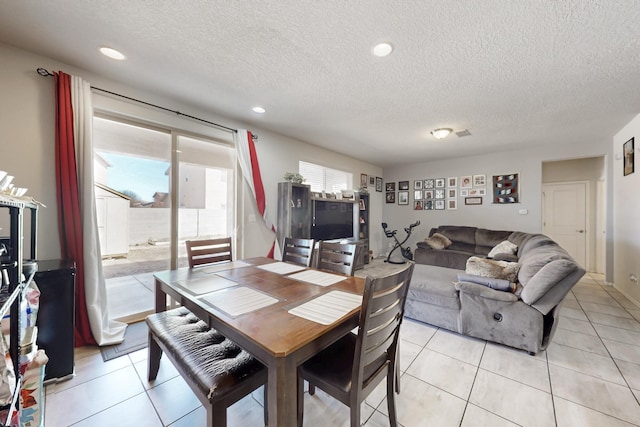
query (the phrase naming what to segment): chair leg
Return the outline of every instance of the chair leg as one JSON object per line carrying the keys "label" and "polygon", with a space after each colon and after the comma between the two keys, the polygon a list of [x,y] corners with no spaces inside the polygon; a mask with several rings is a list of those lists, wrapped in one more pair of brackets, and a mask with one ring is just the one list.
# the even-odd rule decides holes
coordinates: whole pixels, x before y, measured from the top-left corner
{"label": "chair leg", "polygon": [[400,394],[400,370],[399,363],[398,359],[396,359],[396,363],[395,382],[395,392],[398,394]]}
{"label": "chair leg", "polygon": [[162,357],[162,350],[157,343],[149,333],[148,342],[148,381],[152,381],[156,379],[159,370],[161,355]]}
{"label": "chair leg", "polygon": [[360,427],[361,409],[361,403],[359,402],[353,402],[351,403],[350,412],[350,426],[353,427]]}
{"label": "chair leg", "polygon": [[303,427],[304,403],[304,380],[298,373],[297,384],[297,423],[298,427]]}
{"label": "chair leg", "polygon": [[264,396],[263,401],[264,407],[264,425],[268,427],[268,389],[267,384],[263,384]]}
{"label": "chair leg", "polygon": [[390,426],[393,427],[397,427],[397,416],[396,411],[395,400],[394,385],[399,384],[391,378],[389,378],[389,374],[390,375],[394,376],[394,368],[390,367],[388,371],[387,381],[387,402],[389,418]]}
{"label": "chair leg", "polygon": [[314,395],[315,393],[315,385],[310,382],[309,381],[308,386],[309,395]]}
{"label": "chair leg", "polygon": [[209,406],[207,417],[207,427],[227,427],[227,408],[222,405],[217,405],[213,404]]}

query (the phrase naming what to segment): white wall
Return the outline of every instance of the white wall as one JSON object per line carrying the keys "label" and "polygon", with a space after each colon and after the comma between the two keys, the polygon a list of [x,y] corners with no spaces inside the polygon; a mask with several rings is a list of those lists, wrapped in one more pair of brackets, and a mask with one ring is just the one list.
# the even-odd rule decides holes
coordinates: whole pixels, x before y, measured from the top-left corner
{"label": "white wall", "polygon": [[[0,61],[4,75],[0,82],[0,128],[3,132],[0,138],[0,168],[16,176],[16,185],[29,188],[28,194],[45,203],[47,208],[41,210],[39,218],[38,255],[40,259],[60,258],[60,253],[57,220],[54,153],[55,139],[55,106],[54,83],[52,79],[40,77],[35,71],[39,66],[54,71],[59,70],[82,77],[95,86],[177,110],[234,128],[247,128],[260,136],[256,148],[260,162],[267,199],[267,217],[275,224],[277,212],[277,186],[286,171],[297,171],[299,160],[311,161],[351,172],[354,177],[354,188],[358,188],[360,173],[382,176],[382,168],[253,126],[248,125],[181,103],[176,100],[162,98],[154,93],[132,88],[60,62],[0,43]],[[241,183],[243,195],[239,209],[240,224],[237,231],[244,244],[244,256],[264,256],[271,246],[274,235],[258,225],[261,220],[245,184]],[[155,111],[129,103],[126,111],[130,115],[147,121],[174,126],[223,141],[230,141],[230,134],[162,111]],[[122,111],[123,101],[96,94],[94,98],[95,106],[103,111]],[[371,221],[381,222],[382,214],[382,194],[373,191]],[[0,218],[0,227],[5,227],[4,218]],[[375,250],[375,234],[372,244]]]}
{"label": "white wall", "polygon": [[640,147],[640,115],[638,115],[613,137],[613,152],[615,157],[613,172],[614,189],[613,193],[614,205],[614,243],[615,247],[614,272],[614,285],[622,292],[640,305],[640,285],[629,280],[630,273],[640,277],[640,222],[638,214],[640,210],[640,165],[638,161],[639,157],[635,153],[635,172],[623,177],[623,144],[634,136],[635,149],[636,153]]}
{"label": "white wall", "polygon": [[[385,204],[383,208],[383,217],[391,229],[399,229],[398,236],[404,237],[404,227],[419,218],[421,225],[417,227],[408,243],[414,248],[417,241],[425,238],[431,228],[441,225],[466,225],[499,230],[516,230],[537,233],[542,231],[542,163],[546,161],[562,160],[583,157],[607,156],[611,148],[608,141],[568,141],[567,145],[559,146],[540,145],[524,151],[507,151],[477,156],[427,162],[384,169],[385,182],[397,182],[401,180],[410,180],[412,189],[414,179],[459,177],[465,175],[486,174],[486,195],[481,206],[465,206],[463,197],[458,196],[458,210],[431,211],[413,211],[413,192],[410,190],[410,205]],[[520,181],[520,203],[508,205],[491,204],[491,180],[493,175],[505,174],[518,173]],[[526,210],[527,214],[523,215],[519,214],[519,210]]]}

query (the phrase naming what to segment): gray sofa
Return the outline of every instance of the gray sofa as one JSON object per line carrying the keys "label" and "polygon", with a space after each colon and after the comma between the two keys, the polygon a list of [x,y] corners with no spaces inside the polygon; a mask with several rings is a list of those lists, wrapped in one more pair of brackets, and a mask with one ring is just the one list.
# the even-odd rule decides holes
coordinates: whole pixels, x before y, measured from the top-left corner
{"label": "gray sofa", "polygon": [[[554,334],[563,298],[586,272],[559,245],[545,235],[503,231],[494,231],[472,227],[442,226],[435,230],[448,237],[452,243],[448,248],[440,250],[418,247],[415,253],[416,264],[407,298],[405,313],[407,317],[463,334],[499,343],[527,351],[534,354],[546,348]],[[517,276],[517,291],[513,293],[500,291],[475,283],[458,281],[457,275],[465,271],[466,260],[473,255],[487,256],[492,247],[504,240],[508,240],[518,245],[517,253],[510,256],[520,264]]]}

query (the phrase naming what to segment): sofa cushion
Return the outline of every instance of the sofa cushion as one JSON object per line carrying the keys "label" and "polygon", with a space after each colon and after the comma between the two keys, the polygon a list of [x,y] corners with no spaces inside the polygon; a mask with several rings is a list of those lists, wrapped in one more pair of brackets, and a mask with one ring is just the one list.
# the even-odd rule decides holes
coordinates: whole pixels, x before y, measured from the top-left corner
{"label": "sofa cushion", "polygon": [[461,252],[465,252],[469,254],[469,256],[474,255],[475,253],[476,246],[475,245],[459,242],[452,242],[452,244],[446,249],[448,250],[452,250]]}
{"label": "sofa cushion", "polygon": [[472,245],[476,245],[475,239],[475,235],[476,227],[462,226],[441,226],[437,228],[437,232],[446,236],[453,242],[466,243]]}
{"label": "sofa cushion", "polygon": [[525,287],[531,279],[533,277],[547,264],[555,260],[566,259],[570,260],[566,252],[556,245],[554,246],[547,246],[547,249],[541,250],[536,250],[524,253],[520,259],[520,268],[518,272],[518,281]]}
{"label": "sofa cushion", "polygon": [[448,247],[452,244],[451,240],[445,236],[439,233],[435,233],[426,239],[425,238],[425,243],[433,249],[439,250],[444,249]]}
{"label": "sofa cushion", "polygon": [[505,261],[499,261],[477,257],[473,256],[467,260],[465,272],[469,274],[507,280],[511,282],[515,282],[518,272],[519,264]]}
{"label": "sofa cushion", "polygon": [[493,247],[499,243],[508,239],[512,232],[510,231],[505,231],[489,230],[481,228],[477,228],[475,235],[475,244],[479,246],[484,246]]}
{"label": "sofa cushion", "polygon": [[533,304],[559,282],[570,274],[577,270],[578,266],[573,261],[566,259],[556,259],[542,266],[530,279],[524,286],[521,295],[522,300],[529,305]]}
{"label": "sofa cushion", "polygon": [[441,267],[416,264],[414,270],[407,298],[413,300],[453,309],[460,309],[460,303],[458,298],[458,294],[453,283],[457,281],[457,274],[459,270]]}
{"label": "sofa cushion", "polygon": [[493,247],[488,254],[489,258],[494,258],[498,254],[515,254],[518,248],[518,246],[508,240],[504,240]]}

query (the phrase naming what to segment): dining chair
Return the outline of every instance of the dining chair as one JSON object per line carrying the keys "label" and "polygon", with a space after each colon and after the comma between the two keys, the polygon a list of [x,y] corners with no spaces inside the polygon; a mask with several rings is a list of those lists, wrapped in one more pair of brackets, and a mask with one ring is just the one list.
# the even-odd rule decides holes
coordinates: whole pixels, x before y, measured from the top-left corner
{"label": "dining chair", "polygon": [[320,241],[318,251],[316,257],[316,268],[322,270],[336,272],[351,276],[354,274],[357,257],[358,246],[354,243],[348,243],[348,244]]}
{"label": "dining chair", "polygon": [[185,242],[189,264],[190,268],[201,265],[224,261],[232,261],[232,254],[231,237],[224,237],[226,238],[221,238],[201,240],[188,240]]}
{"label": "dining chair", "polygon": [[297,391],[298,425],[302,427],[304,407],[304,379],[309,382],[309,394],[313,395],[318,387],[344,404],[350,407],[350,427],[360,426],[360,405],[385,377],[387,385],[387,402],[390,426],[397,427],[394,386],[397,373],[396,364],[400,326],[402,322],[406,298],[415,263],[411,262],[406,268],[394,274],[378,277],[367,276],[357,334],[348,334],[316,355],[299,367]]}
{"label": "dining chair", "polygon": [[315,243],[315,239],[304,239],[285,237],[284,242],[282,261],[294,263],[308,267],[311,265]]}

